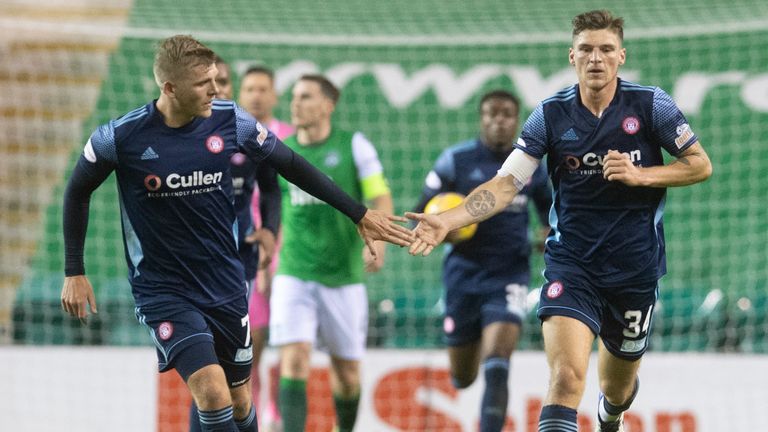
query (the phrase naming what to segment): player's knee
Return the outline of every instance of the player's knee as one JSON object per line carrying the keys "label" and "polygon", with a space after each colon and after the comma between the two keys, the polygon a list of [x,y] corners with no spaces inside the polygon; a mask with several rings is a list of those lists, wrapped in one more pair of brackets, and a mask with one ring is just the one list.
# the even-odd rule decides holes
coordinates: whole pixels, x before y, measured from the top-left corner
{"label": "player's knee", "polygon": [[250,397],[244,394],[238,394],[237,392],[233,392],[232,395],[233,415],[235,419],[243,419],[247,417],[250,413],[252,402]]}
{"label": "player's knee", "polygon": [[281,375],[288,378],[295,379],[304,379],[308,378],[309,374],[309,369],[308,365],[304,362],[298,359],[292,359],[285,362],[281,368]]}
{"label": "player's knee", "polygon": [[604,378],[600,380],[600,390],[611,404],[619,406],[625,404],[633,399],[636,383],[635,378],[628,382],[625,380],[619,380]]}
{"label": "player's knee", "polygon": [[231,396],[226,382],[226,378],[223,369],[218,365],[209,365],[191,374],[187,382],[191,392],[199,409],[203,411],[215,410],[223,408],[232,404]]}
{"label": "player's knee", "polygon": [[360,378],[358,373],[352,371],[348,371],[339,375],[338,380],[343,389],[347,392],[353,393],[360,390]]}
{"label": "player's knee", "polygon": [[332,357],[332,368],[336,385],[335,392],[344,396],[351,397],[360,393],[361,386],[359,362]]}
{"label": "player's knee", "polygon": [[310,371],[309,352],[304,350],[299,347],[289,347],[291,348],[286,348],[282,351],[280,360],[281,370],[281,376],[294,379],[308,379]]}
{"label": "player's knee", "polygon": [[206,390],[199,394],[195,398],[199,410],[204,411],[209,411],[221,409],[232,404],[231,399],[227,392],[222,392],[218,389],[212,388]]}
{"label": "player's knee", "polygon": [[586,380],[586,371],[579,370],[569,365],[564,365],[555,368],[552,372],[550,380],[551,380],[551,389],[556,393],[560,395],[567,396],[581,394],[584,388]]}

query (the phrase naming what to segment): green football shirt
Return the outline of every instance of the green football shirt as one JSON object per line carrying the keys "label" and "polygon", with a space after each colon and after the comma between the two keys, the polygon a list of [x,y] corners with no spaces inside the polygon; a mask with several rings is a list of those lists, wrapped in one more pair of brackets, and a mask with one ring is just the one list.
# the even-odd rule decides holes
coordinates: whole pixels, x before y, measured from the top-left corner
{"label": "green football shirt", "polygon": [[[280,177],[279,181],[282,194],[282,228],[283,238],[277,274],[293,276],[303,280],[315,281],[330,287],[359,283],[363,281],[364,267],[362,253],[364,244],[357,232],[356,226],[344,215],[326,203],[312,196]],[[361,201],[389,192],[385,182],[371,179],[383,179],[382,166],[375,149],[363,134],[333,129],[325,141],[305,146],[298,144],[295,135],[285,139],[285,144],[327,175],[348,194]]]}

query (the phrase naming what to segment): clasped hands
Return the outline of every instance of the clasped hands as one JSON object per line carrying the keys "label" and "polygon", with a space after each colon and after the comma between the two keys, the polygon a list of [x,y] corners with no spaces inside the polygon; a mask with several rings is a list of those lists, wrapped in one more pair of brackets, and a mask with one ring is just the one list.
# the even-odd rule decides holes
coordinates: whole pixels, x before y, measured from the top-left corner
{"label": "clasped hands", "polygon": [[[376,257],[377,253],[374,241],[386,241],[404,247],[408,247],[410,254],[428,256],[437,245],[444,240],[449,231],[448,226],[438,215],[420,213],[406,212],[405,217],[388,214],[374,209],[369,209],[357,225],[358,231],[368,247],[372,255]],[[418,224],[412,230],[400,224],[411,220]]]}

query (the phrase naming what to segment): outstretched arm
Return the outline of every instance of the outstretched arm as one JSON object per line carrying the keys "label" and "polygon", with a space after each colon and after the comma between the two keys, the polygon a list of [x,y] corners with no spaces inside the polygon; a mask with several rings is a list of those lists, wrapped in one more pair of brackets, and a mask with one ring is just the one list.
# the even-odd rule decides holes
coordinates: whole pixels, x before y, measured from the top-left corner
{"label": "outstretched arm", "polygon": [[404,226],[394,223],[406,221],[401,217],[388,215],[381,211],[367,208],[355,200],[335,184],[331,179],[285,145],[278,141],[270,154],[264,160],[275,168],[286,179],[310,194],[326,202],[349,217],[357,226],[358,231],[375,256],[374,241],[379,240],[385,241],[402,246],[409,246],[414,235]]}
{"label": "outstretched arm", "polygon": [[265,128],[251,115],[234,103],[238,145],[242,151],[257,162],[264,161],[271,166],[286,179],[308,193],[327,203],[349,217],[357,226],[358,231],[375,255],[374,241],[381,240],[404,246],[410,245],[413,236],[410,230],[394,222],[405,222],[404,218],[386,214],[376,210],[369,210],[346,193],[324,174],[284,144],[272,133]]}
{"label": "outstretched arm", "polygon": [[416,238],[409,248],[409,252],[413,255],[421,254],[426,257],[439,244],[443,241],[448,232],[465,226],[485,220],[500,212],[510,204],[515,196],[525,185],[539,164],[538,160],[519,150],[514,150],[505,162],[495,177],[479,186],[468,195],[459,206],[437,215],[429,215],[421,213],[406,213],[406,217],[419,222],[414,230]]}
{"label": "outstretched arm", "polygon": [[678,155],[670,164],[647,167],[637,167],[631,161],[628,154],[613,150],[609,151],[604,160],[603,172],[604,178],[610,181],[618,181],[630,186],[658,187],[659,188],[691,185],[705,180],[710,177],[712,170],[711,162],[703,148],[698,141]]}

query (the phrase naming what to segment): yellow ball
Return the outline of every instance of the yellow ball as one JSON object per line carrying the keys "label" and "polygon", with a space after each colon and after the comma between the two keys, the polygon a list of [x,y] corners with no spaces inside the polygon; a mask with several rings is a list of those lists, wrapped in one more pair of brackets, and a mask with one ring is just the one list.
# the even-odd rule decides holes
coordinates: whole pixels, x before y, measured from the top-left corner
{"label": "yellow ball", "polygon": [[[465,196],[456,192],[444,192],[433,197],[426,205],[424,209],[424,213],[429,214],[436,214],[441,213],[457,206],[462,202]],[[451,243],[458,243],[470,239],[475,233],[477,229],[476,223],[449,232],[445,240]]]}

